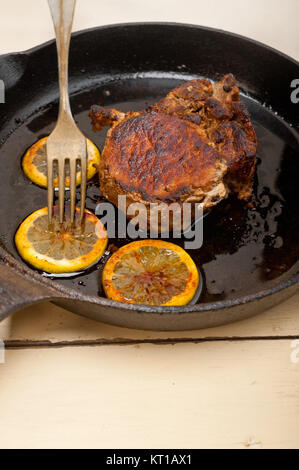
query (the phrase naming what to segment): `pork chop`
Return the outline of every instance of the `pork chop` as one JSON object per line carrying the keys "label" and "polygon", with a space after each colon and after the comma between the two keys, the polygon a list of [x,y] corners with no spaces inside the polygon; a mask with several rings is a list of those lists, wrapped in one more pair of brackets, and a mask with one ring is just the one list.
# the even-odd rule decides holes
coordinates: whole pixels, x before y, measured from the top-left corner
{"label": "pork chop", "polygon": [[127,204],[134,202],[142,202],[148,207],[150,203],[162,201],[168,203],[200,202],[205,210],[217,204],[231,193],[236,194],[239,199],[249,200],[252,194],[253,178],[256,162],[257,141],[255,132],[245,105],[240,99],[239,89],[233,75],[229,74],[223,77],[221,81],[214,83],[206,79],[196,79],[186,82],[169,92],[167,96],[149,108],[139,112],[123,112],[113,109],[106,109],[96,105],[91,107],[90,114],[95,130],[99,130],[106,125],[112,126],[107,133],[105,145],[99,170],[101,192],[108,200],[117,205],[117,195],[127,195]]}

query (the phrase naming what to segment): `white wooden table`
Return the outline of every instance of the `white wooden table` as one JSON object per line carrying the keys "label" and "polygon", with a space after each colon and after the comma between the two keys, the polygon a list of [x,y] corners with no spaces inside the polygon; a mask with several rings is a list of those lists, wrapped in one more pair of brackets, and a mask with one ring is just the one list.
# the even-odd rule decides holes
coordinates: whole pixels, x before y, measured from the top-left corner
{"label": "white wooden table", "polygon": [[[25,309],[0,324],[0,338],[6,341],[6,362],[0,365],[0,447],[27,447],[168,448],[281,448],[299,447],[299,363],[291,362],[292,342],[299,338],[299,294],[286,302],[250,320],[208,330],[176,333],[164,333],[130,330],[97,323],[75,315],[48,303]],[[78,0],[76,29],[102,24],[126,21],[159,20],[178,21],[210,25],[237,32],[258,39],[299,58],[299,35],[298,30],[299,4],[298,0],[252,0],[250,8],[243,8],[243,3],[236,0],[210,0],[206,6],[201,2],[188,0],[175,6],[171,0],[144,1]],[[0,35],[0,53],[24,49],[53,37],[52,28],[45,1],[1,0]]]}

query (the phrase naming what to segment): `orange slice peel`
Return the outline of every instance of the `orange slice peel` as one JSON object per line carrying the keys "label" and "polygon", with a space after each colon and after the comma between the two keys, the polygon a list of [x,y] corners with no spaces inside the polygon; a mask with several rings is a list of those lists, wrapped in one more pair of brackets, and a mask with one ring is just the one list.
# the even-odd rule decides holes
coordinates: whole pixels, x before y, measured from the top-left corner
{"label": "orange slice peel", "polygon": [[[28,149],[23,158],[22,165],[23,170],[27,177],[34,183],[45,188],[47,187],[47,172],[46,149],[46,145],[47,137],[44,137],[36,142]],[[87,143],[87,151],[88,155],[87,168],[87,179],[89,180],[97,173],[97,165],[99,165],[101,156],[99,151],[95,145],[88,139],[86,139]],[[68,164],[66,167],[65,187],[70,187],[69,171]],[[81,183],[81,173],[79,165],[77,168],[76,181],[77,186]],[[58,188],[58,182],[57,171],[54,163],[54,187]]]}
{"label": "orange slice peel", "polygon": [[48,219],[48,208],[46,207],[38,210],[27,217],[19,227],[15,236],[15,243],[20,256],[28,263],[34,267],[47,273],[61,274],[81,272],[96,263],[101,257],[106,248],[108,240],[106,230],[98,218],[88,210],[85,210],[82,226],[80,222],[80,209],[76,207],[75,220],[72,225],[69,216],[69,208],[66,209],[63,225],[59,223],[58,210],[58,206],[54,206],[52,223],[49,226]]}
{"label": "orange slice peel", "polygon": [[132,242],[122,247],[109,258],[103,270],[102,277],[103,288],[107,297],[121,302],[154,305],[173,306],[181,306],[190,303],[196,294],[199,284],[199,272],[194,262],[188,253],[178,245],[160,240],[152,240],[148,239]]}

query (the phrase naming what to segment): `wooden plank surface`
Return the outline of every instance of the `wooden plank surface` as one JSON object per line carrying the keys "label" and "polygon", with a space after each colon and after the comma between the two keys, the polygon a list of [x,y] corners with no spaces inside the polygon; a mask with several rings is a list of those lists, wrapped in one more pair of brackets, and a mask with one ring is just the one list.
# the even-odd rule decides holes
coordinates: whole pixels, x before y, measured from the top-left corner
{"label": "wooden plank surface", "polygon": [[232,342],[226,341],[197,344],[182,344],[163,346],[152,345],[79,347],[14,350],[6,351],[6,364],[0,365],[0,447],[39,447],[151,448],[299,448],[299,365],[290,362],[291,342],[286,340],[265,340],[261,342],[254,341]]}
{"label": "wooden plank surface", "polygon": [[[97,323],[75,315],[48,303],[23,310],[0,324],[0,339],[5,339],[11,349],[6,349],[6,363],[0,365],[0,448],[98,447],[103,448],[158,448],[299,448],[299,364],[293,364],[290,359],[292,339],[299,337],[299,294],[286,302],[254,318],[227,326],[192,332],[164,333],[130,330]],[[170,0],[153,0],[147,3],[137,0],[126,2],[90,0],[78,3],[74,29],[125,21],[175,21],[196,23],[233,31],[257,39],[299,59],[298,22],[299,0],[252,0],[249,10],[238,0],[212,0],[207,4],[192,0],[187,0],[183,6]],[[0,20],[0,53],[26,49],[54,37],[46,2],[12,0],[5,3]]]}

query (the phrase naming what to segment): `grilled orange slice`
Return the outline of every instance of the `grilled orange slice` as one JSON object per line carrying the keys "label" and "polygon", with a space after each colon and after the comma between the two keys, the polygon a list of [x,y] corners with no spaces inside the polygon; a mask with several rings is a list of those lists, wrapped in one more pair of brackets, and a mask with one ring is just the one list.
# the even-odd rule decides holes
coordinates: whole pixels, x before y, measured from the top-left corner
{"label": "grilled orange slice", "polygon": [[[23,158],[22,164],[23,170],[27,177],[34,183],[42,187],[47,187],[47,172],[46,149],[46,145],[47,137],[44,137],[31,146],[27,151]],[[87,138],[87,145],[88,160],[87,165],[87,180],[91,179],[97,172],[96,165],[98,165],[100,161],[100,153],[96,146]],[[54,163],[54,186],[58,188],[58,182],[57,169]],[[69,187],[69,167],[66,165],[65,187]],[[78,186],[81,182],[81,173],[79,165],[77,169],[76,182]]]}
{"label": "grilled orange slice", "polygon": [[122,302],[155,305],[172,306],[179,306],[188,304],[193,298],[199,285],[199,274],[196,266],[187,252],[175,244],[159,240],[140,240],[125,245],[112,255],[104,267],[102,278],[104,290],[108,298]]}
{"label": "grilled orange slice", "polygon": [[85,210],[83,222],[81,226],[80,219],[80,209],[76,207],[75,221],[71,225],[69,214],[69,208],[66,208],[66,212],[63,224],[59,224],[59,207],[55,205],[52,222],[49,226],[48,219],[48,208],[43,208],[33,213],[25,219],[16,232],[15,239],[16,246],[21,257],[32,266],[48,273],[71,273],[81,271],[89,267],[98,261],[103,253],[107,245],[107,233],[104,227],[96,216],[89,211]]}

